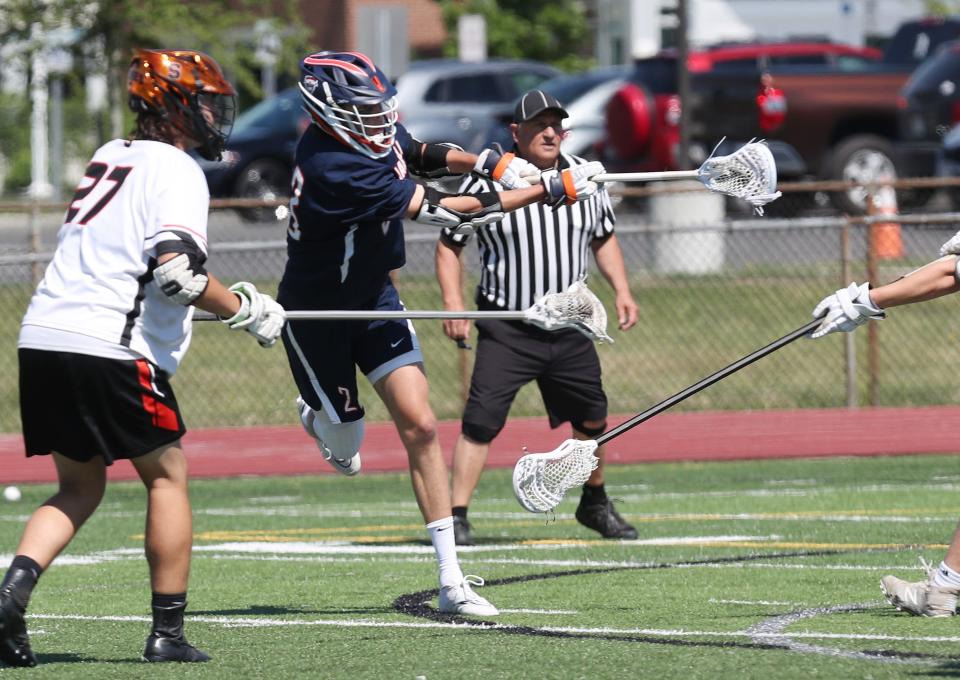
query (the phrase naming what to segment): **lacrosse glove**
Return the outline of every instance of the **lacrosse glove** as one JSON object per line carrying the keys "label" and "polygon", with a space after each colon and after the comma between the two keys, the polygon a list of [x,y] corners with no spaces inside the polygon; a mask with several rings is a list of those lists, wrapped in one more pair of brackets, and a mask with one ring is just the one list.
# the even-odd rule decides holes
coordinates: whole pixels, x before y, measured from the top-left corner
{"label": "lacrosse glove", "polygon": [[849,332],[871,319],[883,320],[886,316],[885,312],[873,303],[869,295],[869,284],[865,283],[860,285],[852,283],[846,288],[842,288],[822,300],[815,308],[812,314],[814,318],[824,317],[822,323],[811,335],[813,339],[835,332]]}
{"label": "lacrosse glove", "polygon": [[254,285],[248,282],[237,282],[228,289],[240,298],[241,306],[237,313],[232,317],[220,320],[233,330],[245,330],[254,336],[262,347],[270,347],[274,345],[281,332],[286,319],[284,309],[270,296],[258,292]]}

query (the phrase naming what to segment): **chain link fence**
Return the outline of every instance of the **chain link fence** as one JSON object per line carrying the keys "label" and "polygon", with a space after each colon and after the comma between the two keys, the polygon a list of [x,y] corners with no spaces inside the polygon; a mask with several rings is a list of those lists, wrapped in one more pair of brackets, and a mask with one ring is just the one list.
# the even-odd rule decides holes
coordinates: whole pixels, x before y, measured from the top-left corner
{"label": "chain link fence", "polygon": [[[807,322],[817,301],[849,281],[886,283],[934,259],[940,245],[957,231],[960,215],[952,213],[945,190],[939,189],[922,209],[892,217],[845,217],[827,207],[822,195],[838,186],[796,185],[763,218],[751,214],[744,206],[728,203],[717,214],[651,222],[661,191],[626,189],[619,192],[617,232],[640,313],[638,325],[625,333],[615,329],[612,291],[593,266],[588,283],[605,303],[615,344],[599,346],[611,414],[634,414]],[[819,341],[799,340],[677,406],[676,410],[801,408],[954,404],[960,401],[960,383],[950,369],[960,336],[956,295],[891,311],[888,321],[870,324],[855,334],[837,334]],[[295,389],[282,348],[262,349],[247,334],[232,332],[217,323],[196,323],[193,345],[173,381],[188,427],[296,424]],[[0,432],[19,432],[16,343],[20,322],[36,282],[54,247],[62,211],[22,205],[0,206],[0,385]],[[284,222],[250,222],[224,202],[215,203],[210,222],[211,257],[207,267],[226,283],[243,279],[274,295],[285,262]],[[443,334],[442,321],[416,321],[430,382],[432,406],[441,419],[459,418],[475,353],[459,348]],[[409,309],[442,309],[434,271],[435,231],[409,225],[406,267],[395,274],[402,298]],[[519,393],[511,416],[543,416],[539,393],[532,384]],[[361,379],[361,397],[371,421],[389,418],[372,389]],[[475,244],[466,250],[465,299],[472,299],[479,264]]]}

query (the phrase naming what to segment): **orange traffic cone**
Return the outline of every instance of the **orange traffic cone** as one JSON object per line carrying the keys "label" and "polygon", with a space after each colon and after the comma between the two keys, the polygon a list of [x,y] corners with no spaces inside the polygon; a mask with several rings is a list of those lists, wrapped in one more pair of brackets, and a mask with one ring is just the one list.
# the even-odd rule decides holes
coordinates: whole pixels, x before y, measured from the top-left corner
{"label": "orange traffic cone", "polygon": [[[904,256],[900,224],[895,221],[873,223],[870,228],[870,235],[871,245],[877,258],[882,259],[896,259]],[[898,215],[898,209],[895,190],[892,186],[882,186],[868,200],[868,215],[875,216],[889,216],[894,217]]]}

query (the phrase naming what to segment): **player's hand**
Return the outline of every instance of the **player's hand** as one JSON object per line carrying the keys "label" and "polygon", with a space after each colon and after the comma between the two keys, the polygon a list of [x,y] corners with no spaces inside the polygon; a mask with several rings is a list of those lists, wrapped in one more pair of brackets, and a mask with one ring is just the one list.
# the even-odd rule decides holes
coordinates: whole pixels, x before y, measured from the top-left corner
{"label": "player's hand", "polygon": [[940,256],[952,255],[960,255],[960,232],[958,232],[940,247]]}
{"label": "player's hand", "polygon": [[815,308],[812,314],[814,318],[823,317],[822,324],[810,334],[812,338],[818,338],[834,332],[849,332],[871,319],[881,320],[885,318],[885,312],[873,303],[869,295],[869,284],[865,283],[860,285],[852,283],[846,288],[842,288],[822,300]]}
{"label": "player's hand", "polygon": [[629,293],[625,293],[616,297],[615,301],[615,305],[617,312],[618,326],[621,331],[625,331],[634,326],[638,317],[638,305]]}
{"label": "player's hand", "polygon": [[593,161],[585,164],[565,169],[561,171],[555,170],[544,171],[541,176],[547,195],[546,202],[554,208],[564,204],[569,205],[590,198],[598,189],[598,184],[589,180],[590,178],[605,171],[604,165],[597,161]]}
{"label": "player's hand", "polygon": [[234,316],[221,321],[234,330],[245,330],[253,335],[261,346],[270,347],[274,345],[281,332],[286,319],[284,309],[269,295],[259,293],[253,284],[248,282],[237,282],[228,289],[239,297],[241,304],[240,308]]}
{"label": "player's hand", "polygon": [[465,341],[469,338],[471,327],[471,322],[467,319],[445,319],[443,323],[443,329],[446,336],[455,342]]}
{"label": "player's hand", "polygon": [[540,171],[537,167],[512,153],[503,154],[497,150],[490,148],[481,152],[478,157],[473,170],[476,174],[496,181],[504,188],[508,190],[529,187],[539,181]]}

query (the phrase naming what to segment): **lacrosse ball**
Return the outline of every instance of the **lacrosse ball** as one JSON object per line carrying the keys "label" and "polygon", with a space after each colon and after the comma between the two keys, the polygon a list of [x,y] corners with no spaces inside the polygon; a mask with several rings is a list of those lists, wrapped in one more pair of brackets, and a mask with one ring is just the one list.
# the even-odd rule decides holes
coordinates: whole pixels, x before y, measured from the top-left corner
{"label": "lacrosse ball", "polygon": [[20,489],[16,486],[6,486],[3,491],[3,495],[6,500],[11,502],[15,502],[20,500],[22,495]]}

